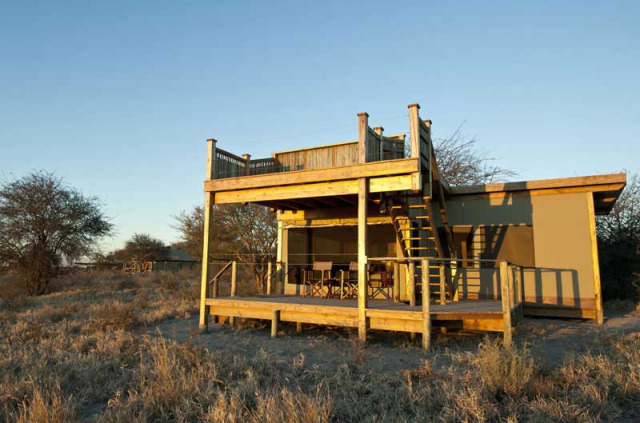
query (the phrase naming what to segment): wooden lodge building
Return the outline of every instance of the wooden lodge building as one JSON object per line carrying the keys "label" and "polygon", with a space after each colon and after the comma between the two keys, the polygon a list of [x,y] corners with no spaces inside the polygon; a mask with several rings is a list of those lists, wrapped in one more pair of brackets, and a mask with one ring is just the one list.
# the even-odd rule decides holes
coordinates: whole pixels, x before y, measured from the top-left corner
{"label": "wooden lodge building", "polygon": [[[355,141],[275,153],[270,158],[252,159],[250,155],[237,156],[219,148],[215,140],[208,140],[205,222],[200,324],[205,330],[211,315],[238,318],[270,319],[275,337],[279,321],[296,322],[300,331],[303,323],[356,327],[363,341],[369,329],[423,333],[423,346],[428,347],[433,326],[445,331],[459,329],[503,332],[507,343],[522,315],[573,317],[603,321],[595,222],[595,214],[608,214],[625,185],[625,173],[468,186],[450,186],[440,175],[431,139],[431,121],[419,118],[419,104],[409,105],[409,135],[384,135],[382,127],[370,128],[367,113],[359,114],[359,138]],[[235,290],[235,265],[230,297],[218,297],[217,276],[209,273],[211,205],[230,203],[256,203],[277,210],[278,236],[273,290],[260,297],[237,297]]]}

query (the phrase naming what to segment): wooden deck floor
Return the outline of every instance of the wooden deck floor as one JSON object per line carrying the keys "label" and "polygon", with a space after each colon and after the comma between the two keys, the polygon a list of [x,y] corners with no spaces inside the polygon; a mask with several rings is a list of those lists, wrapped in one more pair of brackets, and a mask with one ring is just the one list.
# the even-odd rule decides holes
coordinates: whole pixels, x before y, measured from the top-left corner
{"label": "wooden deck floor", "polygon": [[[323,299],[316,297],[286,296],[264,296],[260,297],[220,297],[207,299],[206,303],[210,308],[210,315],[260,319],[272,319],[274,310],[279,312],[279,320],[288,322],[307,323],[335,326],[357,327],[358,311],[356,300]],[[431,307],[431,318],[434,325],[453,328],[503,332],[501,302],[493,300],[466,300],[457,302],[450,302],[445,305],[433,303]],[[421,307],[417,306],[412,307],[407,304],[384,300],[369,300],[366,312],[371,329],[411,332],[420,332],[422,328],[422,318]]]}

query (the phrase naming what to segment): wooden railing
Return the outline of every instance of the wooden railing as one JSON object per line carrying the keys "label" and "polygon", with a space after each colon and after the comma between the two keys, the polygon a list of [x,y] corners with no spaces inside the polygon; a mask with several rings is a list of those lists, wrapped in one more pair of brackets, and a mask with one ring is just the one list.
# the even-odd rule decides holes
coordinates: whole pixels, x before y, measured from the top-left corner
{"label": "wooden railing", "polygon": [[[502,260],[426,258],[422,257],[408,258],[384,257],[374,257],[366,259],[370,263],[393,263],[396,275],[399,265],[405,266],[406,282],[406,293],[410,306],[416,306],[418,287],[417,277],[420,277],[420,288],[422,295],[422,308],[425,312],[425,300],[428,303],[426,309],[430,310],[431,292],[434,286],[439,288],[439,297],[436,301],[442,306],[460,300],[459,286],[460,276],[465,273],[492,270],[497,271],[497,281],[500,285],[500,294],[495,293],[492,299],[499,299],[501,303],[503,332],[505,345],[512,345],[512,329],[523,317],[524,291],[522,274],[524,267]],[[399,302],[399,278],[394,275],[394,301]],[[460,266],[464,262],[475,265],[466,267]],[[451,294],[447,300],[446,292]],[[425,273],[422,269],[429,269]],[[478,296],[476,299],[483,299]]]}
{"label": "wooden railing", "polygon": [[214,171],[215,179],[218,179],[236,177],[246,175],[246,160],[243,158],[235,155],[217,147],[215,155],[215,162]]}
{"label": "wooden railing", "polygon": [[275,154],[275,159],[278,164],[282,166],[283,171],[310,170],[351,165],[357,163],[358,155],[357,156],[358,142],[347,142],[336,144],[309,148],[278,153]]}
{"label": "wooden railing", "polygon": [[[275,153],[272,158],[251,159],[247,153],[241,157],[220,148],[214,147],[213,179],[220,179],[291,171],[320,169],[353,165],[359,163],[359,148],[360,141],[354,141]],[[406,158],[405,149],[405,134],[384,136],[382,127],[372,129],[367,126],[367,134],[365,142],[366,162],[401,159]]]}

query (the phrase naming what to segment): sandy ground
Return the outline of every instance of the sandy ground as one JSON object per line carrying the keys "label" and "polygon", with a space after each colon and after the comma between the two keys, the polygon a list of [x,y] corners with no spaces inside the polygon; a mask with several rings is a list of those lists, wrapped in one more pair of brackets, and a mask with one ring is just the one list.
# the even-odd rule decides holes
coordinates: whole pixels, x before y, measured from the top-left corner
{"label": "sandy ground", "polygon": [[[423,366],[425,358],[440,365],[447,365],[447,352],[458,353],[475,352],[479,343],[487,336],[502,338],[500,334],[470,333],[459,333],[433,336],[434,348],[428,354],[410,342],[408,334],[371,331],[366,348],[361,348],[356,341],[357,332],[351,329],[322,327],[306,325],[302,334],[296,334],[294,324],[282,324],[278,339],[271,339],[269,324],[252,320],[237,327],[214,324],[206,334],[198,334],[198,316],[187,319],[164,322],[147,330],[152,334],[161,333],[165,336],[181,341],[190,339],[207,347],[250,359],[261,348],[275,359],[284,361],[303,360],[306,365],[317,366],[330,370],[342,363],[357,360],[364,360],[368,366],[381,372],[395,372],[405,369],[413,369]],[[626,309],[606,310],[606,319],[603,327],[589,321],[579,320],[536,318],[527,318],[518,326],[514,340],[519,345],[527,344],[532,354],[542,364],[549,367],[560,366],[566,357],[578,355],[603,344],[603,340],[619,333],[640,332],[640,313],[628,307]]]}

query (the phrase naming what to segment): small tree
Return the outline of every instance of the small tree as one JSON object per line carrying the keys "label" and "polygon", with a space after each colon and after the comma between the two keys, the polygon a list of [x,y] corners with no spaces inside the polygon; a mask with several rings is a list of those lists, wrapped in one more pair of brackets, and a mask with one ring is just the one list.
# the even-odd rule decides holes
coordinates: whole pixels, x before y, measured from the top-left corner
{"label": "small tree", "polygon": [[[235,204],[231,205],[220,205],[212,207],[211,213],[212,237],[212,257],[232,257],[239,261],[248,265],[254,278],[256,287],[260,292],[264,292],[264,280],[266,279],[267,265],[275,253],[275,245],[277,237],[277,222],[274,214],[265,207],[251,204],[245,206]],[[186,250],[195,257],[202,257],[202,251],[204,224],[203,207],[197,206],[189,213],[183,211],[180,215],[173,217],[177,224],[173,227],[180,232],[181,240],[175,245]]]}
{"label": "small tree", "polygon": [[166,256],[167,248],[161,240],[155,238],[148,234],[139,234],[135,233],[125,244],[124,248],[114,252],[113,255],[116,260],[123,261],[129,261],[134,260],[139,262],[152,261],[162,261]]}
{"label": "small tree", "polygon": [[609,214],[597,217],[597,228],[599,257],[603,295],[603,299],[640,299],[640,283],[639,279],[640,267],[640,174],[636,173],[631,175],[625,188]]}
{"label": "small tree", "polygon": [[172,216],[176,223],[171,226],[180,233],[180,238],[179,242],[175,243],[175,246],[184,250],[197,260],[201,259],[202,255],[203,242],[204,220],[204,208],[201,206],[196,206],[189,212],[183,211],[178,215]]}
{"label": "small tree", "polygon": [[60,272],[61,265],[65,262],[70,262],[91,253],[97,240],[112,233],[112,225],[104,215],[100,202],[94,197],[85,197],[78,191],[63,184],[63,180],[48,172],[40,171],[4,184],[0,189],[0,263],[7,263],[17,274],[31,295],[40,295],[46,292],[50,280]]}
{"label": "small tree", "polygon": [[267,207],[251,204],[245,206],[235,204],[223,207],[224,212],[221,216],[223,225],[232,237],[232,241],[237,245],[236,254],[238,261],[250,264],[258,292],[265,292],[265,281],[268,268],[267,264],[274,257],[277,238],[277,220],[275,216]]}
{"label": "small tree", "polygon": [[495,159],[477,147],[476,137],[468,138],[462,133],[462,123],[451,136],[447,138],[434,140],[434,148],[436,157],[441,174],[448,183],[454,186],[482,184],[504,181],[518,175],[513,171],[500,167],[494,164]]}

